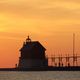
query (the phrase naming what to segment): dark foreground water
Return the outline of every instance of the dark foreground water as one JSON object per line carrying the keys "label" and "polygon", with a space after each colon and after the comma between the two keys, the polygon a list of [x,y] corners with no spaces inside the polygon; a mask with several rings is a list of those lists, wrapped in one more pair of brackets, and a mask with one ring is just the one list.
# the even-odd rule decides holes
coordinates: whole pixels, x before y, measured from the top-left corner
{"label": "dark foreground water", "polygon": [[51,71],[37,72],[7,72],[1,71],[0,74],[0,80],[80,80],[80,71],[76,71],[74,72],[70,71],[69,73],[69,71],[65,72],[67,71],[55,71],[49,72]]}

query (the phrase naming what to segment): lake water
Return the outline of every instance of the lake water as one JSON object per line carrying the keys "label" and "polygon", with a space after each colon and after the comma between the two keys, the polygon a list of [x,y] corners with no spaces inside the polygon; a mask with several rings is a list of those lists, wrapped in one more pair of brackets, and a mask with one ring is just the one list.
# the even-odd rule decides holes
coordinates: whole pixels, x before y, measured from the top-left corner
{"label": "lake water", "polygon": [[51,71],[37,72],[15,72],[17,71],[12,72],[8,72],[4,71],[6,72],[2,71],[0,73],[0,80],[80,80],[80,71],[73,71],[75,72],[69,71],[71,72],[67,71],[53,71],[49,72]]}

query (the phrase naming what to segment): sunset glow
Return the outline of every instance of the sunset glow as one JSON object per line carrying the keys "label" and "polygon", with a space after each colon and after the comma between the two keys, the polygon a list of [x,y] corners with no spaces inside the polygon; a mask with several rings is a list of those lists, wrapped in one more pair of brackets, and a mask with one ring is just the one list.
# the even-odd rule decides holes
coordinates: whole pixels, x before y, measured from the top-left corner
{"label": "sunset glow", "polygon": [[80,54],[80,18],[80,0],[44,0],[0,0],[0,67],[14,67],[17,62],[18,62],[19,54],[19,50],[23,44],[23,43],[26,39],[28,35],[30,35],[32,39],[32,40],[36,40],[40,42],[45,46],[47,50],[46,53],[49,55],[56,53],[57,55],[60,53],[64,54],[68,53],[72,54],[72,41],[73,33],[77,34],[76,35],[76,52],[79,56]]}

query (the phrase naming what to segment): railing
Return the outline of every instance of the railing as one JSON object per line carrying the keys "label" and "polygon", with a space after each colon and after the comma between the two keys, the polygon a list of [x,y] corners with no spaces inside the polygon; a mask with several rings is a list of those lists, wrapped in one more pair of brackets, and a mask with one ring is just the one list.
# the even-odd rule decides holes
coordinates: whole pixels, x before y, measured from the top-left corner
{"label": "railing", "polygon": [[60,67],[61,67],[68,66],[66,67],[73,66],[80,66],[80,62],[79,64],[80,60],[79,61],[80,57],[80,56],[74,55],[76,56],[72,56],[66,55],[68,56],[52,56],[47,58],[51,60],[51,66]]}

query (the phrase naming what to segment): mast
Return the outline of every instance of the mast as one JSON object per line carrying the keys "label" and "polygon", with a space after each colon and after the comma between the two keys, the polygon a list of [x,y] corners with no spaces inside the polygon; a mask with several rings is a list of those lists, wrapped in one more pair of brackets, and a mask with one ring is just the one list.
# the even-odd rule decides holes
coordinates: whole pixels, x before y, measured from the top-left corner
{"label": "mast", "polygon": [[73,66],[75,66],[75,33],[73,33]]}

